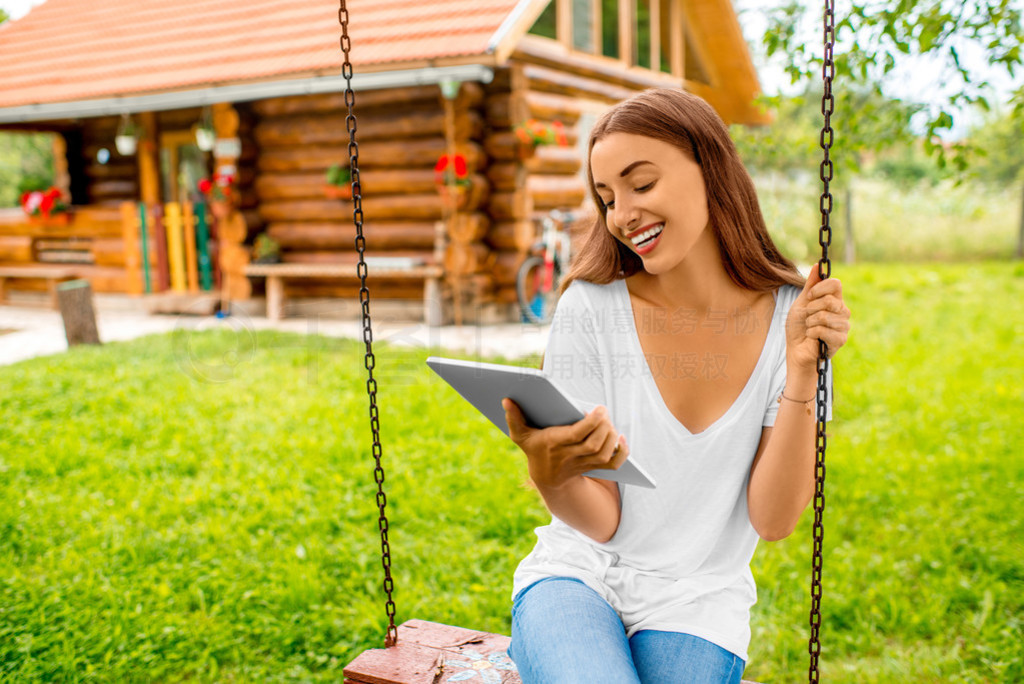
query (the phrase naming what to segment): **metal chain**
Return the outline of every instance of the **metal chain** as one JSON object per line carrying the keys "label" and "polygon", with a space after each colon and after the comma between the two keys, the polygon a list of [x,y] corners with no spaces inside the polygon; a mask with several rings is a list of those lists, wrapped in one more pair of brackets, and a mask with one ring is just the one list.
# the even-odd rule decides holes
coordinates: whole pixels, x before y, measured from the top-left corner
{"label": "metal chain", "polygon": [[[828,368],[827,343],[819,340],[818,381],[816,395],[816,451],[814,509],[810,622],[809,652],[810,656],[809,683],[815,684],[819,681],[818,664],[821,648],[819,640],[821,621],[823,526],[826,441],[826,421],[828,396],[827,375]],[[822,72],[824,84],[822,103],[823,125],[820,137],[820,145],[824,152],[820,168],[820,176],[823,186],[819,204],[822,220],[819,232],[821,255],[818,265],[819,273],[823,279],[831,276],[829,253],[832,236],[830,217],[833,205],[830,183],[833,177],[833,165],[830,155],[833,138],[831,116],[834,110],[834,99],[832,89],[834,76],[835,8],[834,0],[824,0],[824,56]]]}
{"label": "metal chain", "polygon": [[385,476],[382,464],[382,450],[379,432],[379,420],[376,398],[377,385],[373,375],[375,359],[372,349],[372,327],[369,303],[369,292],[366,281],[367,267],[364,257],[365,245],[360,178],[358,163],[358,146],[356,140],[357,121],[354,112],[354,92],[352,86],[353,69],[350,60],[351,41],[348,32],[349,17],[345,0],[340,0],[339,21],[342,30],[340,45],[344,58],[342,73],[346,80],[345,101],[348,111],[345,123],[349,134],[348,154],[350,158],[353,216],[356,232],[355,244],[359,257],[357,272],[361,285],[359,293],[362,307],[363,339],[366,346],[365,365],[368,372],[367,389],[369,400],[370,421],[373,438],[374,475],[377,486],[376,500],[379,511],[379,525],[384,576],[383,586],[387,596],[386,607],[389,623],[384,645],[389,648],[398,642],[398,633],[395,624],[395,605],[393,598],[394,583],[391,574],[390,544],[388,539],[389,523],[386,514],[387,499],[383,486]]}

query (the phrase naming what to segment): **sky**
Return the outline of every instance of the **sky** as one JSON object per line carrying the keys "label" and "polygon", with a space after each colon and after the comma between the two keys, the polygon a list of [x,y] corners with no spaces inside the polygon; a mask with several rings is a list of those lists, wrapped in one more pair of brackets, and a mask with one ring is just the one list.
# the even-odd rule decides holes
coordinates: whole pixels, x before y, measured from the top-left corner
{"label": "sky", "polygon": [[[780,92],[792,92],[792,88],[780,62],[767,61],[759,50],[761,36],[765,29],[765,8],[779,4],[780,0],[732,0],[740,16],[740,23],[749,44],[753,46],[753,57],[764,93],[771,95]],[[908,59],[900,64],[886,89],[889,95],[919,102],[936,101],[947,89],[938,64],[925,59]],[[993,84],[993,101],[1004,101],[1015,84],[1009,78],[988,67],[984,54],[965,47],[960,50],[964,63],[986,75]],[[820,0],[798,0],[807,6],[805,40],[815,45],[821,41]],[[0,0],[0,7],[14,19],[20,18],[34,6],[41,4],[43,0]],[[951,137],[957,137],[975,116],[964,111],[960,124]],[[837,0],[836,13],[841,13],[848,0]],[[1011,3],[1024,6],[1024,0],[1011,0]],[[1018,78],[1015,83],[1019,86],[1023,79]]]}

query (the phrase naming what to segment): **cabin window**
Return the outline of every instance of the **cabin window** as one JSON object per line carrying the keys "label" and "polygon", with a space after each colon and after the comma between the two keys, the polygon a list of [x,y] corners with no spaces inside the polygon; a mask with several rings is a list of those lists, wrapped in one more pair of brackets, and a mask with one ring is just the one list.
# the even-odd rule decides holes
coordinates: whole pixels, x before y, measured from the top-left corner
{"label": "cabin window", "polygon": [[602,0],[601,7],[601,28],[602,54],[608,57],[615,58],[619,58],[619,17],[618,0]]}
{"label": "cabin window", "polygon": [[637,0],[634,13],[633,39],[633,64],[645,68],[651,68],[651,23],[650,0]]}
{"label": "cabin window", "polygon": [[575,49],[585,52],[594,53],[594,37],[593,33],[594,23],[594,3],[590,0],[572,0],[572,44]]}
{"label": "cabin window", "polygon": [[[561,41],[568,49],[624,61],[629,65],[669,74],[679,71],[683,65],[673,65],[673,48],[688,56],[690,52],[684,38],[685,32],[682,22],[682,0],[551,0],[532,27],[529,33]],[[559,32],[559,18],[566,24]],[[691,70],[687,67],[687,79]]]}

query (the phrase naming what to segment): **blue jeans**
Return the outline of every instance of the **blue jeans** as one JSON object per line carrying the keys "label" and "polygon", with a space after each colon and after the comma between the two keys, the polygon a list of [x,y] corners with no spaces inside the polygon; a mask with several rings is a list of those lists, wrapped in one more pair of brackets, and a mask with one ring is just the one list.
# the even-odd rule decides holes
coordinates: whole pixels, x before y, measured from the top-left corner
{"label": "blue jeans", "polygon": [[524,684],[636,684],[738,684],[746,663],[734,654],[708,641],[688,634],[643,629],[627,639],[624,625],[615,610],[593,590],[577,579],[560,577],[542,579],[521,591],[515,598],[512,610],[512,639],[508,654],[515,661]]}

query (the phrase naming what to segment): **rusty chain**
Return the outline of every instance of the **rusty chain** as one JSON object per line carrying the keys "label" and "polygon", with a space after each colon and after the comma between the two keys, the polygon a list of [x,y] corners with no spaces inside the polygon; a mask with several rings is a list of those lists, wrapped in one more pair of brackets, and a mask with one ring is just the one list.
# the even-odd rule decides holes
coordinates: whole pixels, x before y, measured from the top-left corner
{"label": "rusty chain", "polygon": [[[816,684],[819,680],[819,671],[822,583],[824,493],[826,442],[826,423],[828,396],[827,375],[828,368],[827,343],[819,340],[818,378],[816,396],[816,448],[814,509],[811,587],[809,654],[809,683]],[[829,252],[832,236],[830,216],[834,204],[829,184],[833,177],[833,164],[830,154],[834,136],[831,121],[835,103],[832,90],[834,76],[835,8],[834,0],[824,0],[824,54],[822,72],[824,86],[821,109],[823,122],[820,138],[823,157],[820,167],[820,177],[823,185],[819,205],[822,220],[819,232],[821,256],[817,266],[823,279],[831,276]]]}
{"label": "rusty chain", "polygon": [[360,279],[360,300],[362,308],[363,339],[366,346],[365,365],[368,372],[367,389],[369,400],[370,421],[373,438],[374,475],[377,486],[376,500],[379,511],[378,523],[381,537],[381,549],[384,574],[383,587],[387,596],[386,609],[389,622],[384,645],[389,648],[398,642],[398,633],[395,624],[395,604],[393,598],[394,584],[391,574],[391,559],[388,535],[389,523],[386,513],[387,498],[383,486],[385,477],[382,462],[382,450],[379,431],[379,416],[376,401],[377,385],[373,375],[375,360],[372,348],[372,329],[367,282],[367,267],[364,257],[365,245],[360,178],[358,166],[358,145],[356,141],[357,121],[354,112],[354,92],[352,86],[353,69],[350,59],[351,42],[348,32],[349,16],[345,0],[341,0],[338,16],[342,31],[340,45],[344,58],[342,74],[346,81],[345,100],[347,108],[346,127],[349,134],[348,150],[350,161],[353,213],[353,219],[356,230],[355,244],[359,257],[357,273]]}

